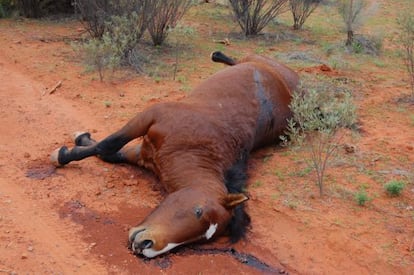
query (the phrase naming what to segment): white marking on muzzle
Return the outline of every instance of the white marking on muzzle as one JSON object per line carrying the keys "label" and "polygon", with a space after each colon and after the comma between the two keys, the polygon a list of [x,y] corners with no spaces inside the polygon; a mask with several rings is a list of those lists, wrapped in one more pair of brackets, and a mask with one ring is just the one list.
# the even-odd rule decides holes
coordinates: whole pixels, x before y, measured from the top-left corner
{"label": "white marking on muzzle", "polygon": [[213,236],[217,229],[218,224],[217,223],[215,224],[210,224],[210,226],[206,232],[205,234],[205,238],[208,240],[209,239]]}
{"label": "white marking on muzzle", "polygon": [[168,245],[161,250],[157,251],[151,248],[143,249],[142,252],[143,255],[149,258],[152,258],[164,253],[184,243],[169,243]]}
{"label": "white marking on muzzle", "polygon": [[[142,251],[138,252],[149,258],[152,258],[169,251],[170,250],[176,247],[189,242],[197,240],[204,237],[208,240],[209,239],[214,235],[217,229],[218,225],[217,223],[215,224],[211,224],[205,233],[205,234],[199,237],[189,241],[178,243],[168,243],[163,249],[159,250],[158,251],[151,248],[142,249]],[[132,250],[136,253],[134,245],[132,245]],[[135,238],[136,240],[137,238],[140,233],[139,232]]]}

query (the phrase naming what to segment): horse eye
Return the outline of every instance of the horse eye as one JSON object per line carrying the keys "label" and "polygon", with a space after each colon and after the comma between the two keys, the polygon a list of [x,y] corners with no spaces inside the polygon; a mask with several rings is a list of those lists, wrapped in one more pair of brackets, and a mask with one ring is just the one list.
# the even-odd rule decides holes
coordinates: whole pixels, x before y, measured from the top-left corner
{"label": "horse eye", "polygon": [[203,209],[199,207],[197,207],[197,209],[196,207],[194,211],[195,213],[195,214],[198,219],[201,218],[201,217],[203,213]]}

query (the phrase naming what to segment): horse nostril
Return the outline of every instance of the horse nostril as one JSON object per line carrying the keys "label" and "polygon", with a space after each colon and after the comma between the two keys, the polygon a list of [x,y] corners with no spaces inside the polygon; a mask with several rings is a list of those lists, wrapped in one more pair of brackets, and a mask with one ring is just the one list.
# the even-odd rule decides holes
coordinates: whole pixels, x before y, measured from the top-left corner
{"label": "horse nostril", "polygon": [[149,240],[145,240],[143,241],[138,244],[139,246],[139,248],[143,249],[147,249],[152,247],[153,245],[153,241]]}
{"label": "horse nostril", "polygon": [[132,247],[131,247],[135,253],[137,253],[141,252],[140,243],[132,243]]}
{"label": "horse nostril", "polygon": [[130,231],[129,236],[129,241],[132,242],[133,242],[135,238],[138,234],[139,233],[143,232],[144,231],[146,230],[144,229],[142,229],[136,230],[136,228],[132,228]]}

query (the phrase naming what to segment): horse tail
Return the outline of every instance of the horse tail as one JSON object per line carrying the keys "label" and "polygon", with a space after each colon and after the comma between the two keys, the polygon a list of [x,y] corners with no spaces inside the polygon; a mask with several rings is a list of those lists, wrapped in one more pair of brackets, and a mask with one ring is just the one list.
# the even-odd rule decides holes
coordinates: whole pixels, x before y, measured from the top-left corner
{"label": "horse tail", "polygon": [[211,54],[211,58],[213,62],[216,62],[225,64],[231,66],[236,65],[237,63],[235,60],[227,56],[221,52],[220,51],[216,51],[212,53]]}

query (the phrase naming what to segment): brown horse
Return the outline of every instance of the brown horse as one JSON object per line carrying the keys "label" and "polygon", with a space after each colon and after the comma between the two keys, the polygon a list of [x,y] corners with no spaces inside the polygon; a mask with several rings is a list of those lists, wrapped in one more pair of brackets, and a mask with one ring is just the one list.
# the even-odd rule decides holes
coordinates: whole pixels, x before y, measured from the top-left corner
{"label": "brown horse", "polygon": [[[75,160],[80,160],[90,156],[97,156],[108,162],[126,162],[140,165],[153,171],[159,178],[168,194],[158,207],[136,227],[130,229],[129,236],[130,248],[137,254],[153,257],[166,252],[177,246],[200,240],[208,240],[227,231],[235,242],[243,236],[250,221],[249,216],[244,212],[243,204],[248,198],[243,192],[243,187],[246,177],[246,164],[249,153],[254,149],[277,141],[287,126],[287,119],[292,116],[289,106],[292,94],[299,81],[298,75],[288,68],[266,57],[253,55],[237,62],[217,51],[211,55],[214,61],[232,65],[215,74],[195,88],[191,95],[179,102],[169,102],[155,104],[138,114],[118,131],[99,142],[92,140],[89,133],[78,134],[75,139],[76,146],[70,150],[64,146],[52,153],[51,160],[59,167]],[[143,137],[142,143],[137,146],[123,146],[137,137]]]}

